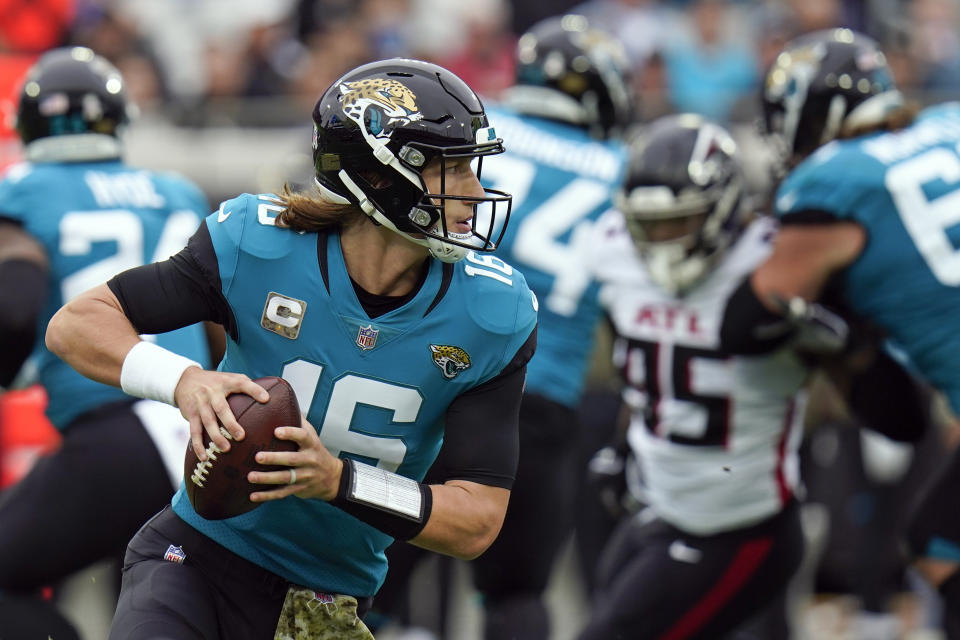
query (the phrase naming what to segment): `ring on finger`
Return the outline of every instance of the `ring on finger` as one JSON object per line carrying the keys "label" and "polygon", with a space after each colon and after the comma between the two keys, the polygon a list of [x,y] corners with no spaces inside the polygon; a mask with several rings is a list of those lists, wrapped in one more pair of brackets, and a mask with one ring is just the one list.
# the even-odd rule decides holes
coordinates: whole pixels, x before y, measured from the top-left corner
{"label": "ring on finger", "polygon": [[289,482],[288,480],[288,485],[292,485],[296,483],[296,472],[294,468],[290,466],[289,470],[290,474]]}

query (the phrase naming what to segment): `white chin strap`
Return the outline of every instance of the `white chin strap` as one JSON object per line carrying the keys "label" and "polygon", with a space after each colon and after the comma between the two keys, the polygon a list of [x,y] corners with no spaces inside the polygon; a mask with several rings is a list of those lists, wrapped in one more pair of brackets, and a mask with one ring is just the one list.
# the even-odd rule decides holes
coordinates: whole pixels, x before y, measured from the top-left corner
{"label": "white chin strap", "polygon": [[[427,240],[430,254],[439,260],[446,263],[455,263],[463,259],[471,249],[462,246],[454,245],[441,241],[435,238],[428,237]],[[454,236],[453,233],[448,235]]]}
{"label": "white chin strap", "polygon": [[[400,235],[411,242],[428,248],[430,255],[445,263],[454,263],[464,258],[470,249],[444,242],[436,238],[426,237],[419,238],[401,230],[370,202],[366,195],[344,170],[340,170],[338,176],[350,192],[358,199],[360,208],[370,217],[383,226]],[[317,181],[316,182],[325,198],[340,204],[349,204],[350,201],[326,188]],[[462,241],[470,240],[471,234],[448,234],[455,239]],[[438,220],[432,231],[438,232],[442,221]]]}

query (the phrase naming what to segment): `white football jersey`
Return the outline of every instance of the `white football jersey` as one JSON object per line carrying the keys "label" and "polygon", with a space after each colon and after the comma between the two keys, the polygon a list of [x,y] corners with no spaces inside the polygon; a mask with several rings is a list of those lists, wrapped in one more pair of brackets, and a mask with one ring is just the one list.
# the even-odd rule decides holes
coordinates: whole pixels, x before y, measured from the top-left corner
{"label": "white football jersey", "polygon": [[707,535],[752,524],[778,513],[799,484],[798,455],[806,397],[803,387],[809,371],[792,350],[785,348],[764,356],[731,357],[719,350],[719,330],[726,302],[743,279],[769,255],[776,222],[768,217],[754,220],[701,283],[681,297],[670,295],[651,281],[618,211],[609,211],[597,223],[587,259],[589,269],[603,285],[600,296],[615,329],[614,362],[627,382],[623,396],[632,412],[627,439],[640,465],[644,485],[643,500],[668,522],[692,534]]}

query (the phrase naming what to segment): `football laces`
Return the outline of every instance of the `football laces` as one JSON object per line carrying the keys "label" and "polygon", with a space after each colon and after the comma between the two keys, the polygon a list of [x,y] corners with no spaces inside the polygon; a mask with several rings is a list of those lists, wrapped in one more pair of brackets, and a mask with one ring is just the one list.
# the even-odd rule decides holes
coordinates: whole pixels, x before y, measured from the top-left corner
{"label": "football laces", "polygon": [[[203,461],[198,461],[191,476],[191,481],[200,488],[203,488],[210,470],[219,453],[223,453],[212,440],[206,449],[207,460]],[[232,436],[222,425],[219,428],[221,434],[228,440],[233,440]]]}

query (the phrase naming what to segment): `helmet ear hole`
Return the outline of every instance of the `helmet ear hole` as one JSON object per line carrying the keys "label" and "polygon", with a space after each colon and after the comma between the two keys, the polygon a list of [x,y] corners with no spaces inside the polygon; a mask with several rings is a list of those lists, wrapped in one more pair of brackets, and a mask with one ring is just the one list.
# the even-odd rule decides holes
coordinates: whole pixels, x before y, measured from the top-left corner
{"label": "helmet ear hole", "polygon": [[387,188],[391,186],[393,182],[393,178],[384,171],[362,171],[357,174],[361,178],[373,188],[378,190]]}

